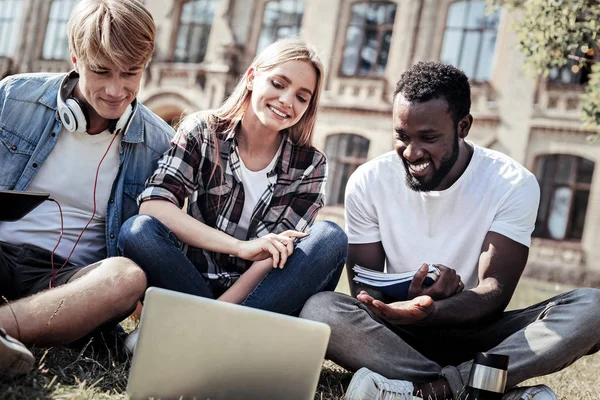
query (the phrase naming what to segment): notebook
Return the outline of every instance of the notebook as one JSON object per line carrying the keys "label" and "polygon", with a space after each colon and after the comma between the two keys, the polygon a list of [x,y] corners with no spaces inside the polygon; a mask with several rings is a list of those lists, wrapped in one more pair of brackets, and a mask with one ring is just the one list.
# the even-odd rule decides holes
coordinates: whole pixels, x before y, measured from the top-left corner
{"label": "notebook", "polygon": [[[417,269],[403,273],[386,273],[369,269],[356,265],[352,268],[355,273],[353,281],[359,284],[373,289],[395,300],[406,300],[408,296],[408,291],[413,277],[418,270]],[[423,284],[425,286],[431,286],[440,274],[440,269],[430,264],[428,274]]]}

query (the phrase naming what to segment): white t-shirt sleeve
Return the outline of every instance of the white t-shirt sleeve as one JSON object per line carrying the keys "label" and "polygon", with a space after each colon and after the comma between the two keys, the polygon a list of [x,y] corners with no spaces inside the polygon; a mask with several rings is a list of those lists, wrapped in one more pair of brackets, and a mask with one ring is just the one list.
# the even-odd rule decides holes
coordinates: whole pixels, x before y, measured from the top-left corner
{"label": "white t-shirt sleeve", "polygon": [[509,192],[500,205],[489,230],[500,234],[526,246],[529,247],[531,243],[531,235],[534,229],[536,220],[540,197],[540,192],[539,185],[536,179],[533,175],[528,175],[523,179],[522,184]]}
{"label": "white t-shirt sleeve", "polygon": [[364,175],[363,171],[359,168],[348,180],[345,193],[345,212],[346,230],[349,244],[360,244],[380,242],[381,238],[379,225],[376,211],[374,206],[367,195],[369,192],[365,184],[369,181]]}

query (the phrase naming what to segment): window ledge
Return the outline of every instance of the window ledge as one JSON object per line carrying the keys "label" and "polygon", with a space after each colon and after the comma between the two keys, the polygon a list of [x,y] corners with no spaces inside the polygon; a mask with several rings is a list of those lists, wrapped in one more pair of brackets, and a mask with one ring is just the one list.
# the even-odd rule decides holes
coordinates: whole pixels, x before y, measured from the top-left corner
{"label": "window ledge", "polygon": [[204,62],[197,63],[175,62],[157,62],[151,64],[152,68],[167,72],[192,71],[219,72],[228,72],[229,68],[225,64],[221,64]]}
{"label": "window ledge", "polygon": [[565,91],[565,90],[573,92],[577,92],[581,94],[585,92],[585,88],[588,84],[565,83],[559,83],[551,82],[547,81],[546,86],[546,90],[551,91]]}
{"label": "window ledge", "polygon": [[536,102],[534,109],[534,117],[550,118],[555,119],[571,119],[579,121],[582,109],[581,96],[585,89],[585,85],[567,84],[552,84],[546,81],[539,85]]}
{"label": "window ledge", "polygon": [[489,82],[483,81],[470,81],[471,91],[471,108],[473,113],[488,115],[499,118],[497,114],[498,107],[496,101],[496,94],[494,88]]}
{"label": "window ledge", "polygon": [[541,246],[548,246],[559,247],[565,249],[582,250],[581,241],[577,240],[561,240],[546,238],[532,237],[532,245]]}
{"label": "window ledge", "polygon": [[556,240],[544,238],[532,238],[529,259],[533,261],[551,263],[562,263],[572,265],[581,265],[585,264],[585,254],[580,241],[568,240]]}
{"label": "window ledge", "polygon": [[44,72],[55,73],[65,72],[69,71],[72,67],[70,62],[66,60],[54,60],[38,59],[33,62],[32,71]]}
{"label": "window ledge", "polygon": [[323,93],[321,104],[326,107],[361,109],[372,111],[390,112],[392,107],[390,92],[386,80],[382,77],[351,77],[339,76],[332,79],[330,88]]}
{"label": "window ledge", "polygon": [[203,64],[199,63],[152,63],[150,66],[150,73],[148,79],[147,85],[151,86],[154,85],[162,87],[184,87],[191,88],[197,85],[203,86],[205,75]]}

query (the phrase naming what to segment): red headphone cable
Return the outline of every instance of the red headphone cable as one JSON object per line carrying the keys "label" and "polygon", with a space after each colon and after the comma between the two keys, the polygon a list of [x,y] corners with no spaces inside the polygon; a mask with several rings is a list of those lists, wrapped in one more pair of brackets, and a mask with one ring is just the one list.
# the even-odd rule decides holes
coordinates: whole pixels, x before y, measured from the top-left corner
{"label": "red headphone cable", "polygon": [[61,207],[58,201],[54,199],[49,199],[56,203],[59,209],[61,224],[61,232],[57,243],[51,254],[51,260],[52,276],[49,284],[49,288],[54,287],[55,275],[61,271],[69,261],[73,253],[83,234],[95,216],[96,210],[96,193],[99,171],[102,164],[118,134],[115,134],[110,143],[106,151],[102,157],[99,163],[96,171],[93,192],[93,210],[92,215],[80,233],[70,253],[65,261],[59,269],[55,273],[54,262],[54,254],[59,245],[64,233],[63,216]]}

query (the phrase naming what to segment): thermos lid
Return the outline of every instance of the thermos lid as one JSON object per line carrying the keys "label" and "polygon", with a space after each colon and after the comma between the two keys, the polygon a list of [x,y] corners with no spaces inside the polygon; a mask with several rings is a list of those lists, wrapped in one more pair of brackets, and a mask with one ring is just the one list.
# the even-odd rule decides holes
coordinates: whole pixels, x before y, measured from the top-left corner
{"label": "thermos lid", "polygon": [[504,370],[506,371],[508,369],[509,357],[506,355],[487,353],[480,352],[475,355],[474,364],[482,365],[487,366],[493,368]]}

